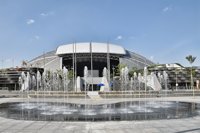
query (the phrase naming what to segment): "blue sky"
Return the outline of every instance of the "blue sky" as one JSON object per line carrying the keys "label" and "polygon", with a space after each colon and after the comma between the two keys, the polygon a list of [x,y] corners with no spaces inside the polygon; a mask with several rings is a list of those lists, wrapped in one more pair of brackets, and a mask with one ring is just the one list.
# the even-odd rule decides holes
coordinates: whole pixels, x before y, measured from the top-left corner
{"label": "blue sky", "polygon": [[14,66],[19,65],[22,60],[29,60],[45,52],[56,49],[58,45],[74,42],[72,41],[81,42],[91,41],[98,42],[108,42],[118,44],[130,50],[143,55],[157,63],[172,63],[176,62],[188,66],[188,62],[185,60],[185,56],[191,54],[198,57],[197,58],[194,64],[200,66],[200,0],[0,0],[0,61],[0,67]]}

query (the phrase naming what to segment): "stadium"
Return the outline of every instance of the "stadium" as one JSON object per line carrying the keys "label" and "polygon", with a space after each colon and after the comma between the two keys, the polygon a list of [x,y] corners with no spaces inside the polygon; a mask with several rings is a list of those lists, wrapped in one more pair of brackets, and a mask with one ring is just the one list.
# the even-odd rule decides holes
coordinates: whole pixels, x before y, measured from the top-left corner
{"label": "stadium", "polygon": [[[102,75],[102,71],[104,67],[108,68],[109,67],[111,69],[119,64],[125,64],[130,68],[135,67],[139,69],[143,69],[146,66],[153,65],[154,63],[143,56],[128,50],[118,45],[105,43],[87,42],[85,43],[79,43],[67,44],[59,46],[56,50],[51,51],[39,56],[28,62],[28,65],[32,67],[38,67],[43,68],[47,70],[55,71],[63,68],[64,66],[69,69],[74,68],[76,67],[77,71],[77,76],[83,76],[83,72],[84,66],[87,66],[90,71],[91,69],[91,60],[94,73],[95,76],[100,76]],[[108,61],[108,57],[109,59],[111,61]]]}
{"label": "stadium", "polygon": [[[111,74],[112,78],[116,76],[114,72],[116,68],[119,64],[125,64],[129,69],[133,68],[142,69],[146,66],[153,65],[154,63],[146,58],[140,55],[133,52],[127,50],[121,46],[113,44],[106,43],[86,42],[84,43],[79,43],[67,44],[59,46],[56,50],[48,52],[28,62],[28,66],[38,68],[42,68],[46,71],[57,72],[55,71],[63,70],[64,67],[69,70],[72,70],[73,75],[73,79],[72,88],[79,86],[77,90],[83,90],[83,82],[87,82],[89,86],[88,90],[99,90],[98,84],[102,83],[109,88],[109,84],[111,80]],[[84,70],[86,66],[88,70],[88,76],[87,81],[83,79],[84,75]],[[102,81],[102,79],[105,67],[107,72],[106,81]]]}

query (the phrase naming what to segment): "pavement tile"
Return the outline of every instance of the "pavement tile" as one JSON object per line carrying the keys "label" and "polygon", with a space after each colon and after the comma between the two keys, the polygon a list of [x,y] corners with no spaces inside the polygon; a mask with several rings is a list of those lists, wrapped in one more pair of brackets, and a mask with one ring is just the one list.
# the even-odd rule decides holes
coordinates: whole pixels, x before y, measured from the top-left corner
{"label": "pavement tile", "polygon": [[106,129],[106,131],[105,129],[106,133],[126,133],[126,130],[124,129],[119,129],[115,130],[111,129]]}
{"label": "pavement tile", "polygon": [[9,129],[23,129],[29,126],[33,123],[35,122],[24,121],[22,122],[20,122],[10,127]]}
{"label": "pavement tile", "polygon": [[106,130],[91,130],[91,133],[106,133]]}
{"label": "pavement tile", "polygon": [[160,129],[160,133],[173,133],[177,132],[177,130],[170,128],[160,128],[159,131]]}
{"label": "pavement tile", "polygon": [[93,131],[89,130],[74,130],[74,132],[72,133],[91,133]]}
{"label": "pavement tile", "polygon": [[[57,133],[58,130],[46,129],[41,129],[36,132],[38,133]],[[61,130],[63,131],[65,130]],[[62,132],[64,133],[66,132]],[[59,131],[60,131],[60,130],[59,129]]]}
{"label": "pavement tile", "polygon": [[160,130],[155,128],[145,128],[141,130],[144,132],[149,133],[160,133]]}
{"label": "pavement tile", "polygon": [[90,129],[93,129],[96,130],[94,129],[98,130],[105,129],[105,123],[91,123],[90,125]]}
{"label": "pavement tile", "polygon": [[4,132],[3,131],[5,132],[7,130],[8,130],[17,124],[18,123],[12,122],[8,122],[2,125],[0,125],[0,132]]}
{"label": "pavement tile", "polygon": [[5,130],[7,131],[3,131],[0,133],[18,133],[18,130]]}
{"label": "pavement tile", "polygon": [[[54,131],[54,133],[74,133],[74,130],[63,130],[57,129],[59,130]],[[48,133],[48,132],[47,131],[47,133]]]}
{"label": "pavement tile", "polygon": [[24,130],[16,132],[17,133],[37,133],[37,131],[33,130]]}
{"label": "pavement tile", "polygon": [[44,122],[45,123],[40,123],[34,122],[36,123],[31,124],[23,129],[28,130],[38,130],[44,127],[46,123]]}

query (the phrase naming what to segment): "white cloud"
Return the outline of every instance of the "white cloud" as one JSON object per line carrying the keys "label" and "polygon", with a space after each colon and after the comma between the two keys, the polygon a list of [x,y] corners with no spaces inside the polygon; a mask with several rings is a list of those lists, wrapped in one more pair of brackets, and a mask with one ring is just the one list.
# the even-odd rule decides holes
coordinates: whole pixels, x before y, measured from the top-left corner
{"label": "white cloud", "polygon": [[44,16],[48,16],[48,14],[46,13],[42,13],[39,15]]}
{"label": "white cloud", "polygon": [[53,15],[56,13],[53,11],[49,12],[44,13],[44,12],[39,15],[45,17]]}
{"label": "white cloud", "polygon": [[150,60],[154,61],[152,60],[154,60],[154,56],[150,56]]}
{"label": "white cloud", "polygon": [[163,11],[161,12],[167,12],[172,10],[172,7],[171,6],[167,6],[161,10]]}
{"label": "white cloud", "polygon": [[35,37],[36,40],[39,40],[40,38],[37,34]]}
{"label": "white cloud", "polygon": [[29,25],[35,23],[35,20],[33,19],[29,19],[25,22]]}
{"label": "white cloud", "polygon": [[118,36],[117,36],[115,40],[120,40],[124,38],[120,35]]}

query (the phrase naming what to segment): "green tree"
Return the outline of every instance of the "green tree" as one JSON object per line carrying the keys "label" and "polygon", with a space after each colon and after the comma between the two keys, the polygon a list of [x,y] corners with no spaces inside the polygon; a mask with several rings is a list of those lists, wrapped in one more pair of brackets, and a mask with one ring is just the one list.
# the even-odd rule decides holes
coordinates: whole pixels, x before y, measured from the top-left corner
{"label": "green tree", "polygon": [[118,64],[115,68],[114,72],[115,70],[115,76],[120,76],[120,71],[121,69],[126,67],[126,65],[124,64]]}
{"label": "green tree", "polygon": [[[192,73],[193,73],[192,69],[193,71],[192,66],[192,65],[196,59],[196,57],[191,56],[193,55],[190,55],[186,56],[186,61],[187,59],[191,66],[191,88],[191,89],[195,90],[193,88],[193,74]],[[193,97],[194,95],[194,91],[193,92]]]}
{"label": "green tree", "polygon": [[73,78],[73,70],[69,70],[68,73],[68,79],[72,80]]}
{"label": "green tree", "polygon": [[138,72],[138,69],[136,67],[132,67],[132,68],[129,72],[129,77],[133,77],[134,76],[134,72]]}

